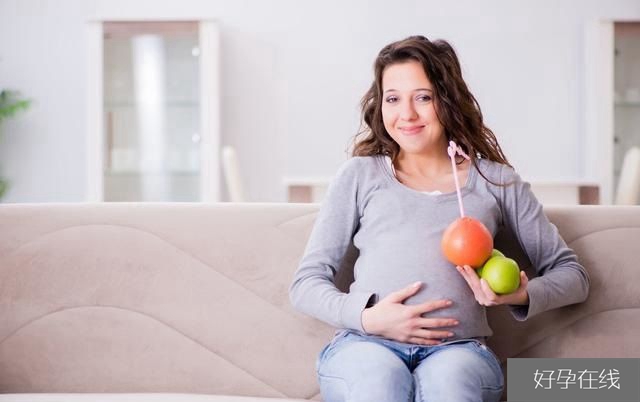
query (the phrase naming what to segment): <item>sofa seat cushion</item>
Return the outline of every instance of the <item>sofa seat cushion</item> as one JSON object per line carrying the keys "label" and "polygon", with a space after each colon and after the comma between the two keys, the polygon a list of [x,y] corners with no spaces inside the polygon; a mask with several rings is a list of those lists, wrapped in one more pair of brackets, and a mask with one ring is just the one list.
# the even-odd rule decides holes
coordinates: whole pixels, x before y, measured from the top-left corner
{"label": "sofa seat cushion", "polygon": [[166,393],[25,393],[23,394],[0,394],[0,402],[308,402],[308,400],[298,399],[276,398],[248,397],[216,395],[188,394]]}

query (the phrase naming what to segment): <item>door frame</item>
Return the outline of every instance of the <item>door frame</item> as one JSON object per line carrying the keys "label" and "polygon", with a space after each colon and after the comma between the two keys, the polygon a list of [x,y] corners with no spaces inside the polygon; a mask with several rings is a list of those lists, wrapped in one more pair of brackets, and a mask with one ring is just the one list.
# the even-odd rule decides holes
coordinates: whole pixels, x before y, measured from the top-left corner
{"label": "door frame", "polygon": [[600,203],[605,204],[611,204],[613,199],[613,174],[614,106],[613,102],[614,88],[614,20],[599,20],[587,25],[585,36],[585,105],[584,103],[586,144],[584,155],[583,164],[585,176],[595,178],[600,186]]}
{"label": "door frame", "polygon": [[614,67],[615,59],[615,23],[640,23],[637,18],[617,19],[603,19],[597,20],[586,26],[585,39],[585,122],[586,146],[583,163],[585,176],[595,178],[600,184],[600,199],[602,204],[611,204],[615,202],[614,161],[615,113],[614,91],[615,77]]}

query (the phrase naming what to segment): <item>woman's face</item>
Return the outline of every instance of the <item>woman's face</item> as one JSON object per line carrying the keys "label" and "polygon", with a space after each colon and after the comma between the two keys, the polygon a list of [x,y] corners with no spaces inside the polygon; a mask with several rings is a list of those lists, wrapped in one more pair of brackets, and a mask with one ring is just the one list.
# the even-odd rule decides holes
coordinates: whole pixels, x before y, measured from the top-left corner
{"label": "woman's face", "polygon": [[433,87],[426,75],[421,64],[415,60],[390,65],[383,71],[382,82],[382,115],[384,125],[387,131],[400,147],[402,152],[411,153],[427,153],[433,151],[434,147],[446,146],[446,140],[444,134],[444,129],[437,116],[434,101]]}

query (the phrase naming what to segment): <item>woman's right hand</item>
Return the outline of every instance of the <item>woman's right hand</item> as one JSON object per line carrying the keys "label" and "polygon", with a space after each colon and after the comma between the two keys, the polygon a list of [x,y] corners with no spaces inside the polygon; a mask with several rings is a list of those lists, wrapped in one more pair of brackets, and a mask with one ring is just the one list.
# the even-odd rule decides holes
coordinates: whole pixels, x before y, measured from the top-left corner
{"label": "woman's right hand", "polygon": [[430,301],[417,305],[408,306],[403,304],[406,299],[416,294],[422,284],[418,282],[410,286],[390,294],[371,307],[364,309],[361,317],[363,329],[370,334],[382,336],[386,338],[402,342],[424,345],[435,345],[440,344],[442,340],[453,336],[454,334],[448,330],[443,330],[438,328],[457,326],[459,322],[452,318],[426,318],[421,316],[426,313],[451,306],[452,302],[448,300],[440,300]]}

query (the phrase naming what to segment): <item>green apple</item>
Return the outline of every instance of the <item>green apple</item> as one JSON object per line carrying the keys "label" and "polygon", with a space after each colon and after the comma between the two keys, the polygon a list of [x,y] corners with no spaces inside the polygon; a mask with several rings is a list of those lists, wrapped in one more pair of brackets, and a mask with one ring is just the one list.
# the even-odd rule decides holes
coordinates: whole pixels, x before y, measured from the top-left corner
{"label": "green apple", "polygon": [[[504,257],[504,254],[498,250],[497,249],[493,249],[490,256],[487,260],[487,262],[490,258],[498,256]],[[484,265],[483,266],[477,269],[476,271],[477,275],[481,277],[482,269]],[[485,262],[486,264],[486,261]]]}
{"label": "green apple", "polygon": [[506,294],[514,292],[520,285],[520,270],[518,264],[512,259],[501,256],[498,255],[490,258],[482,267],[481,278],[485,279],[489,285],[490,288],[497,294]]}
{"label": "green apple", "polygon": [[493,249],[491,254],[489,258],[497,256],[505,257],[503,253],[496,249]]}

